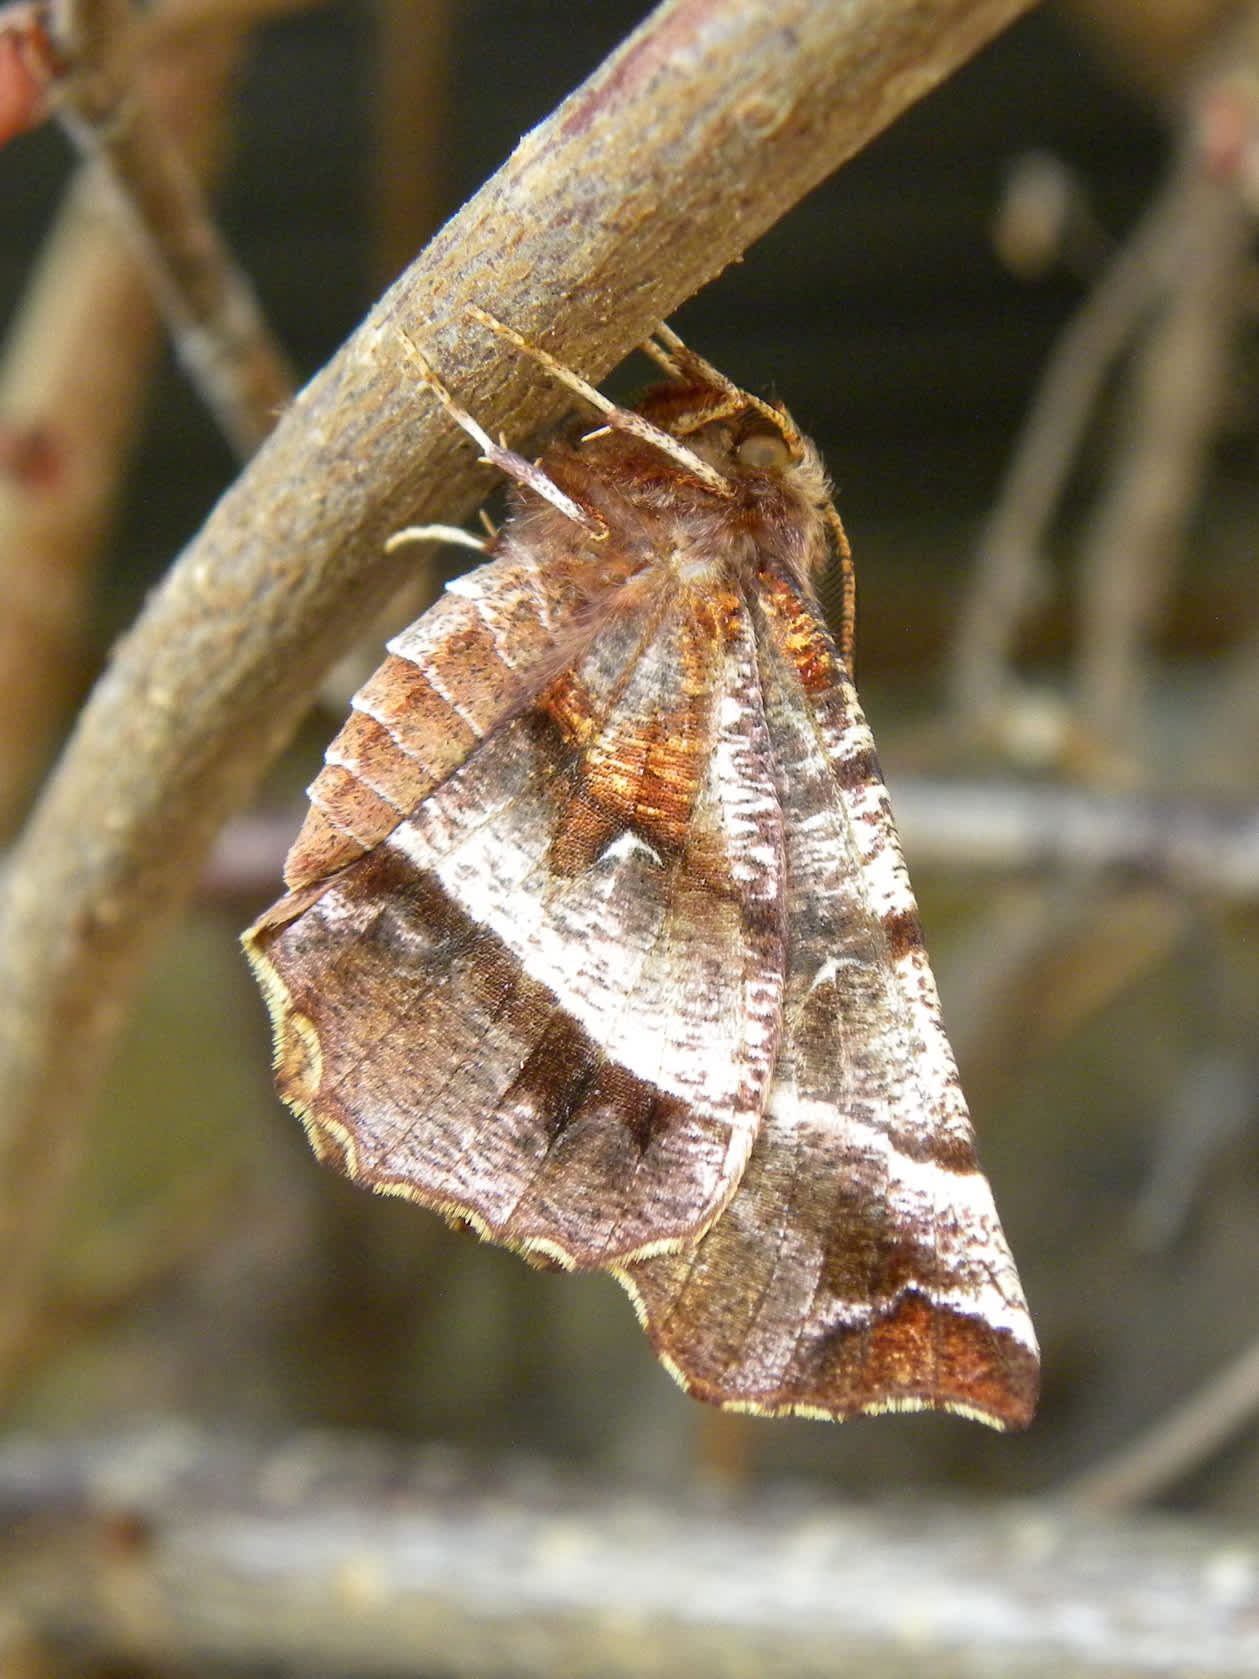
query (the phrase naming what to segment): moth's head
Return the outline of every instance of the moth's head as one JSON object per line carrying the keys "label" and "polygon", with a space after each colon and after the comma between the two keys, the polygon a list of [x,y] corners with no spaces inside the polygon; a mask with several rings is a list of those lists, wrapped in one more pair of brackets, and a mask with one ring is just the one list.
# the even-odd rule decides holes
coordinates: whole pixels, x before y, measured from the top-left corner
{"label": "moth's head", "polygon": [[670,434],[737,490],[741,487],[753,496],[779,494],[819,511],[830,505],[824,469],[816,450],[781,404],[766,401],[731,386],[689,380],[660,386],[648,391],[639,404],[639,413],[655,426]]}
{"label": "moth's head", "polygon": [[[817,450],[781,404],[765,401],[726,383],[703,379],[679,379],[648,391],[638,405],[639,416],[676,441],[716,479],[691,483],[685,502],[671,495],[668,511],[682,507],[700,521],[707,542],[715,529],[731,544],[729,551],[776,558],[819,594],[833,569],[839,575],[837,621],[845,648],[850,640],[851,594],[847,544]],[[674,455],[667,477],[676,487],[679,463],[685,476],[685,461]]]}
{"label": "moth's head", "polygon": [[639,405],[639,412],[652,423],[684,443],[719,469],[724,465],[783,471],[804,463],[814,452],[781,404],[766,402],[731,387],[717,387],[707,383],[672,383],[649,389]]}

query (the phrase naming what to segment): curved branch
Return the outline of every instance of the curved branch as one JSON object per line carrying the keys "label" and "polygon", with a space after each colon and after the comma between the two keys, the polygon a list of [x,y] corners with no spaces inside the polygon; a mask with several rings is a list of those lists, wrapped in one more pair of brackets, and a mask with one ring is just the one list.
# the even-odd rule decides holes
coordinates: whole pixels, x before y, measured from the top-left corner
{"label": "curved branch", "polygon": [[0,1278],[0,1380],[11,1379],[53,1218],[112,1038],[148,952],[194,882],[219,822],[246,798],[264,765],[290,732],[322,672],[393,588],[399,563],[383,553],[386,536],[406,523],[460,517],[486,483],[461,437],[415,380],[406,337],[422,343],[491,430],[509,420],[515,436],[559,411],[560,400],[465,317],[466,304],[478,302],[588,375],[599,377],[661,318],[731,261],[809,189],[1022,10],[1029,0],[852,0],[842,6],[785,0],[768,9],[730,0],[666,0],[587,83],[521,144],[500,171],[450,223],[299,398],[170,574],[102,677],[13,859],[0,938]]}

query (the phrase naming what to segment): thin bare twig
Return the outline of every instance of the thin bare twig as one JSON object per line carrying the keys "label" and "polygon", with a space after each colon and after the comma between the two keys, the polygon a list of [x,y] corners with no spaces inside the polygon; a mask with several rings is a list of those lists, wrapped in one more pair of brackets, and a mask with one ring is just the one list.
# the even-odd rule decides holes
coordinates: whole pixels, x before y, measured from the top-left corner
{"label": "thin bare twig", "polygon": [[1068,1483],[1062,1494],[1074,1508],[1091,1513],[1119,1513],[1156,1498],[1198,1467],[1242,1428],[1252,1425],[1259,1414],[1259,1340],[1255,1342],[1171,1413],[1105,1460]]}
{"label": "thin bare twig", "polygon": [[990,782],[938,781],[923,777],[893,783],[894,802],[906,849],[916,867],[974,868],[1007,872],[1086,871],[1091,881],[1105,872],[1129,880],[1163,884],[1179,890],[1250,901],[1259,894],[1259,808],[1252,802],[1102,793],[1085,789]]}
{"label": "thin bare twig", "polygon": [[[112,516],[138,423],[158,332],[152,292],[110,205],[99,169],[87,163],[73,179],[11,327],[0,371],[0,427],[14,446],[0,480],[0,793],[0,835],[10,836],[81,677],[78,636],[85,592]],[[167,0],[146,14],[138,65],[161,121],[200,180],[214,176],[223,152],[223,100],[242,52],[249,15],[224,6],[229,21],[208,25],[203,0]],[[293,0],[265,0],[272,10]]]}
{"label": "thin bare twig", "polygon": [[1018,628],[1042,589],[1042,556],[1050,524],[1107,374],[1127,345],[1144,335],[1128,377],[1127,424],[1084,544],[1077,679],[1082,731],[1105,770],[1138,763],[1137,734],[1144,662],[1222,405],[1230,351],[1246,302],[1246,262],[1254,218],[1244,161],[1254,120],[1253,94],[1237,98],[1238,65],[1251,62],[1251,10],[1227,7],[1208,26],[1214,34],[1210,60],[1199,63],[1181,122],[1180,149],[1166,186],[1062,337],[1020,437],[1015,456],[977,553],[972,587],[956,640],[953,664],[954,706],[967,729],[989,733],[1005,727],[1014,689],[1011,671]]}
{"label": "thin bare twig", "polygon": [[1165,256],[1165,303],[1149,331],[1133,369],[1124,428],[1114,454],[1115,464],[1082,546],[1077,675],[1081,713],[1086,725],[1109,752],[1135,761],[1149,641],[1158,623],[1227,390],[1230,357],[1244,311],[1244,277],[1253,220],[1233,182],[1210,178],[1196,155],[1186,163],[1177,193],[1177,239]]}
{"label": "thin bare twig", "polygon": [[983,893],[963,938],[949,947],[941,967],[941,982],[949,997],[950,1036],[966,1075],[968,1097],[982,1111],[1031,1063],[1051,1053],[1066,1036],[1100,1014],[1140,976],[1167,959],[1184,933],[1189,913],[1177,897],[1159,888],[1118,890],[1094,880],[1087,870],[1005,883],[999,891]]}
{"label": "thin bare twig", "polygon": [[454,20],[450,0],[427,0],[419,7],[410,0],[379,0],[375,8],[376,40],[375,154],[373,172],[373,267],[383,285],[391,282],[438,225],[441,194],[441,140],[448,107]]}
{"label": "thin bare twig", "polygon": [[51,13],[53,44],[67,69],[57,85],[56,107],[61,121],[85,158],[99,163],[112,187],[173,333],[177,354],[238,453],[247,458],[270,431],[293,389],[290,371],[266,329],[252,291],[219,238],[191,172],[169,144],[135,76],[135,41],[129,0],[54,0]]}
{"label": "thin bare twig", "polygon": [[13,858],[0,927],[0,1277],[0,1383],[11,1383],[68,1171],[110,1047],[147,955],[194,883],[220,821],[246,799],[266,761],[288,735],[321,674],[392,590],[399,566],[383,544],[404,523],[459,519],[487,481],[443,413],[417,387],[405,336],[422,341],[492,431],[510,419],[517,436],[558,411],[560,399],[466,317],[475,301],[596,378],[833,168],[1024,9],[1024,0],[855,0],[841,8],[787,0],[768,10],[732,0],[666,0],[595,75],[519,147],[505,166],[444,230],[298,400],[170,574],[104,675]]}
{"label": "thin bare twig", "polygon": [[775,1679],[907,1679],[927,1673],[970,1679],[1001,1672],[1033,1679],[1210,1674],[1219,1679],[1255,1672],[1259,1651],[1255,1611],[1259,1548],[1253,1539],[1168,1520],[1119,1525],[1043,1505],[995,1505],[975,1513],[930,1502],[863,1507],[758,1485],[753,1494],[616,1489],[533,1462],[483,1462],[438,1447],[412,1452],[351,1436],[299,1436],[269,1447],[168,1425],[126,1438],[11,1441],[0,1453],[0,1552],[8,1603],[52,1636],[74,1636],[104,1660],[201,1670],[206,1663],[363,1675],[437,1671],[470,1679],[744,1675]]}
{"label": "thin bare twig", "polygon": [[1247,1021],[1232,1040],[1224,1032],[1233,1023],[1214,1010],[1202,1044],[1195,1047],[1178,1079],[1170,1086],[1162,1103],[1153,1144],[1153,1163],[1129,1220],[1134,1246],[1147,1253],[1166,1252],[1183,1233],[1190,1215],[1202,1199],[1207,1172],[1225,1148],[1241,1136],[1253,1124],[1259,1068],[1249,1040],[1253,1037],[1252,998],[1246,993]]}
{"label": "thin bare twig", "polygon": [[968,728],[987,728],[999,713],[1009,686],[1013,649],[1023,621],[1043,593],[1042,558],[1048,529],[1103,384],[1143,315],[1153,306],[1164,255],[1177,233],[1180,194],[1175,191],[1155,204],[1115,258],[1058,342],[1016,444],[1013,459],[979,543],[970,588],[959,621],[952,662],[954,704]]}
{"label": "thin bare twig", "polygon": [[[914,868],[1037,876],[1068,872],[1099,884],[1118,878],[1123,884],[1146,883],[1243,903],[1259,898],[1259,806],[1252,802],[1105,793],[1082,788],[911,776],[891,776],[893,802],[906,851]],[[202,891],[213,896],[262,896],[273,889],[300,818],[300,810],[238,817],[224,829],[203,876]]]}

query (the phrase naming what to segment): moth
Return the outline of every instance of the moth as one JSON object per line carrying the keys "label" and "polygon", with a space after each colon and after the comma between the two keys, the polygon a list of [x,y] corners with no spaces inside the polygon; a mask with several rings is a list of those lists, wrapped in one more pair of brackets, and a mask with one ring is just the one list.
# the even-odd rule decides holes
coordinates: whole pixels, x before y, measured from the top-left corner
{"label": "moth", "polygon": [[[667,376],[634,410],[620,408],[505,325],[471,311],[599,411],[598,428],[553,442],[534,463],[493,442],[421,357],[422,380],[513,484],[514,510],[475,568],[390,644],[309,790],[310,812],[286,862],[287,893],[244,936],[275,1027],[277,1084],[322,1158],[372,1189],[409,1198],[540,1263],[608,1271],[626,1288],[661,1359],[691,1395],[733,1410],[839,1418],[858,1412],[944,1408],[1002,1428],[1026,1424],[1035,1405],[1039,1354],[1021,1288],[976,1151],[887,796],[851,676],[852,592],[848,547],[817,452],[783,408],[742,391],[662,327],[646,347]],[[836,566],[844,584],[836,637],[818,605],[818,580]]]}

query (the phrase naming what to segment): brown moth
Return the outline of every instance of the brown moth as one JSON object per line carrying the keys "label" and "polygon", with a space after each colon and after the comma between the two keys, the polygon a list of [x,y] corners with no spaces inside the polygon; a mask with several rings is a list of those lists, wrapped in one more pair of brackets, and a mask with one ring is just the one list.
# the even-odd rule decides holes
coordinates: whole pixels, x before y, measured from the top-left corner
{"label": "brown moth", "polygon": [[[408,1197],[535,1259],[610,1271],[627,1289],[663,1362],[692,1395],[729,1408],[820,1416],[940,1406],[1004,1428],[1030,1420],[1039,1377],[1035,1336],[973,1139],[887,797],[850,674],[852,592],[846,544],[817,453],[783,409],[742,392],[662,328],[649,348],[670,380],[624,411],[508,329],[472,311],[600,409],[603,425],[528,462],[493,443],[423,363],[425,383],[516,484],[514,512],[480,565],[391,643],[310,789],[311,809],[285,866],[289,891],[244,937],[275,1024],[277,1081],[321,1157],[376,1190]],[[815,586],[836,559],[846,581],[838,643],[823,623]]]}

